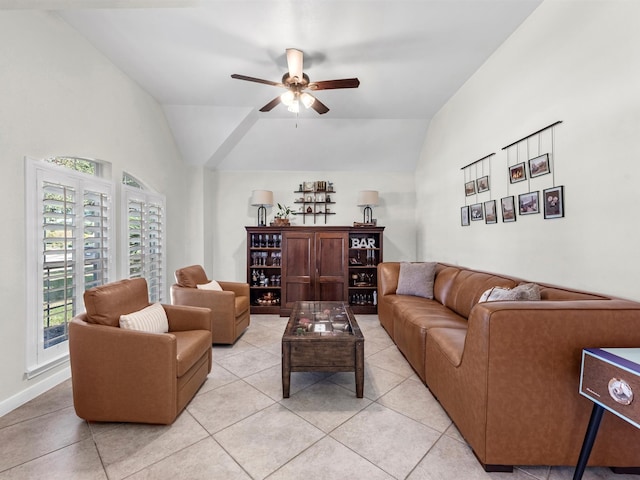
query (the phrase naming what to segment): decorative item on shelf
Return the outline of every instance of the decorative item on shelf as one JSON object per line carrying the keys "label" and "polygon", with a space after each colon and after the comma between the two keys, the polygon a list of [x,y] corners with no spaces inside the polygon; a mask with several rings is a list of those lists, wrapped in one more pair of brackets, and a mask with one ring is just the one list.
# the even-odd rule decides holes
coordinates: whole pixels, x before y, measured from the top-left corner
{"label": "decorative item on shelf", "polygon": [[290,225],[290,221],[289,216],[294,213],[291,207],[277,203],[278,211],[275,215],[274,220],[271,224],[273,226],[286,226]]}
{"label": "decorative item on shelf", "polygon": [[365,207],[363,213],[363,223],[354,222],[354,226],[372,226],[376,225],[377,221],[372,218],[372,206],[377,206],[379,199],[378,191],[371,190],[359,191],[357,205]]}
{"label": "decorative item on shelf", "polygon": [[306,212],[307,213],[313,213],[313,210],[311,206],[308,206]]}
{"label": "decorative item on shelf", "polygon": [[266,226],[266,207],[269,206],[269,207],[273,205],[273,192],[265,190],[255,190],[252,192],[251,205],[254,206],[258,206],[258,226]]}

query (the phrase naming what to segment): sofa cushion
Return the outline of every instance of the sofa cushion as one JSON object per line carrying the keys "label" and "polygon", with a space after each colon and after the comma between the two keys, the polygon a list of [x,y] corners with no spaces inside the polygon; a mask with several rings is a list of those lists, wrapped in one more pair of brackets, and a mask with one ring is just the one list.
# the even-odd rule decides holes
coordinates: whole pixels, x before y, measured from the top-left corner
{"label": "sofa cushion", "polygon": [[478,303],[490,301],[528,301],[526,300],[536,301],[541,299],[540,288],[536,283],[526,283],[513,288],[493,287],[485,291],[478,301]]}
{"label": "sofa cushion", "polygon": [[129,314],[120,315],[119,324],[121,329],[130,330],[142,331],[150,333],[168,333],[168,321],[166,313],[164,309],[160,303],[155,303],[143,309]]}
{"label": "sofa cushion", "polygon": [[436,266],[436,262],[428,262],[416,263],[402,262],[400,266],[397,291],[395,292],[399,295],[409,295],[433,299],[433,289]]}
{"label": "sofa cushion", "polygon": [[196,362],[204,354],[211,348],[211,333],[206,330],[191,330],[187,331],[175,331],[170,333],[175,336],[177,343],[177,377],[182,377]]}
{"label": "sofa cushion", "polygon": [[84,301],[88,323],[118,327],[121,315],[128,314],[142,309],[149,306],[147,283],[144,278],[137,278],[133,279],[125,279],[100,286],[94,287],[84,292]]}
{"label": "sofa cushion", "polygon": [[210,283],[203,268],[201,265],[193,265],[176,270],[175,275],[176,281],[180,286],[190,288],[197,288],[197,284],[203,284]]}
{"label": "sofa cushion", "polygon": [[249,298],[250,297],[244,296],[237,296],[236,294],[235,301],[235,316],[237,317],[249,310],[250,305]]}
{"label": "sofa cushion", "polygon": [[198,284],[195,286],[199,289],[206,290],[220,291],[224,291],[220,285],[217,281],[213,280],[209,282],[204,284]]}

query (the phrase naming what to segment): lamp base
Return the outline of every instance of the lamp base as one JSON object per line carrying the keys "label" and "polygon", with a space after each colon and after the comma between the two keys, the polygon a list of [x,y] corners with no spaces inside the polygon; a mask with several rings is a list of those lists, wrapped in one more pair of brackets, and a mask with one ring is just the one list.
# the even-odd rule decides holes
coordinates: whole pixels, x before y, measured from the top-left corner
{"label": "lamp base", "polygon": [[261,205],[258,209],[258,226],[266,226],[266,207]]}

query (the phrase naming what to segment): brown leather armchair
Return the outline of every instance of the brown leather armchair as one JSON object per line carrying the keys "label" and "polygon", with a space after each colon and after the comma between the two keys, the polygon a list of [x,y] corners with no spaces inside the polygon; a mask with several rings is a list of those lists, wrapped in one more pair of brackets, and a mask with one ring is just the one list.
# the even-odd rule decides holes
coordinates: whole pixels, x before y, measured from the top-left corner
{"label": "brown leather armchair", "polygon": [[76,316],[69,325],[69,341],[73,396],[76,414],[81,418],[91,421],[127,422],[170,424],[185,407],[206,379],[212,365],[211,346],[211,313],[209,309],[181,306],[163,305],[168,321],[168,333],[148,333],[144,331],[128,330],[119,327],[120,316],[140,311],[149,305],[146,279],[123,280],[90,289],[84,293],[86,312]]}
{"label": "brown leather armchair", "polygon": [[212,340],[214,344],[233,344],[250,324],[250,299],[249,287],[248,283],[221,281],[217,283],[224,289],[220,291],[200,289],[196,287],[210,282],[202,266],[198,265],[193,265],[176,270],[175,274],[176,282],[171,288],[171,299],[173,305],[189,305],[209,308],[212,312]]}

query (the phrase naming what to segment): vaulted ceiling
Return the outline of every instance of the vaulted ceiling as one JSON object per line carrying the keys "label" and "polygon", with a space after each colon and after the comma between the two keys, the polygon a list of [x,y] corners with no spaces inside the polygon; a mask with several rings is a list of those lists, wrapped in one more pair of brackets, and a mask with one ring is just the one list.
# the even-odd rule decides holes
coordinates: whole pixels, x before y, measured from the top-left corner
{"label": "vaulted ceiling", "polygon": [[[185,162],[222,170],[327,170],[414,171],[431,118],[543,0],[171,0],[1,0],[4,8],[43,8],[54,10],[159,102],[163,108]],[[358,77],[361,83],[358,89],[324,90],[313,93],[331,110],[322,116],[310,109],[293,114],[282,103],[266,114],[258,110],[285,90],[273,86],[232,79],[229,75],[236,73],[278,82],[287,70],[285,48],[296,48],[304,51],[304,72],[314,81]]]}

